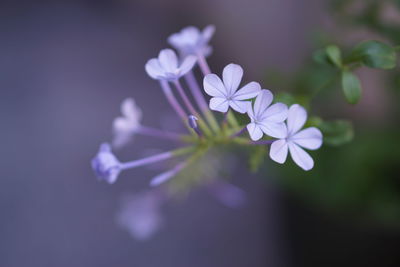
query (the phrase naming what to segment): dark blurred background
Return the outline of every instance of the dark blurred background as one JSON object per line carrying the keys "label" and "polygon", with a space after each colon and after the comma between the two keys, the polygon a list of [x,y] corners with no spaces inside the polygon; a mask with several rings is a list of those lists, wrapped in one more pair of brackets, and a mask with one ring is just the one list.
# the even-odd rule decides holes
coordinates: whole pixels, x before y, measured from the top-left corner
{"label": "dark blurred background", "polygon": [[[203,26],[215,24],[218,30],[212,41],[214,52],[209,62],[213,70],[219,73],[227,63],[235,62],[245,67],[245,80],[262,80],[269,67],[290,73],[300,68],[313,49],[311,34],[323,25],[331,25],[326,10],[327,1],[315,0],[188,1],[180,0],[143,0],[83,1],[0,1],[0,108],[2,148],[0,190],[1,217],[0,224],[0,266],[86,266],[209,266],[399,266],[398,248],[400,243],[397,227],[360,226],[360,220],[347,220],[347,216],[313,204],[319,200],[305,201],[293,188],[277,181],[279,169],[273,168],[265,180],[248,173],[245,167],[232,179],[248,193],[248,203],[239,210],[231,210],[221,205],[201,190],[196,190],[186,200],[170,203],[165,210],[166,223],[162,230],[147,242],[138,242],[115,225],[115,214],[121,194],[142,191],[155,170],[137,169],[134,177],[126,174],[113,186],[97,182],[88,164],[101,142],[110,140],[112,119],[118,115],[120,102],[127,97],[134,97],[144,113],[144,124],[162,128],[175,128],[173,113],[164,100],[156,83],[146,76],[144,63],[165,47],[168,35],[188,25]],[[366,95],[359,107],[351,110],[341,109],[340,114],[349,114],[359,120],[380,122],[388,111],[385,104],[370,104],[373,99],[383,99],[374,95],[373,86],[366,86]],[[149,149],[168,149],[170,145],[139,136],[132,146],[118,153],[122,161],[140,157]],[[299,190],[311,194],[322,189],[314,186],[314,190]],[[391,178],[399,173],[393,170]],[[398,142],[396,134],[391,140]],[[332,147],[332,153],[340,153]]]}

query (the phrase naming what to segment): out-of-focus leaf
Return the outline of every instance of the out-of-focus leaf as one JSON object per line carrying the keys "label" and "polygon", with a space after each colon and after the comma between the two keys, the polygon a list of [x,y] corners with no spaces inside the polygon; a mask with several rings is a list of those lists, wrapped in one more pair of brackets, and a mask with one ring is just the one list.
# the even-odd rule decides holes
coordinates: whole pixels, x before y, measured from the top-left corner
{"label": "out-of-focus leaf", "polygon": [[325,121],[321,122],[318,126],[321,131],[322,131],[324,139],[324,144],[336,146],[342,145],[349,142],[353,139],[354,135],[354,132],[352,124],[350,121],[342,120],[337,120],[335,121]]}
{"label": "out-of-focus leaf", "polygon": [[326,65],[330,65],[330,62],[327,54],[325,49],[318,49],[320,50],[316,50],[313,54],[313,60],[317,63]]}
{"label": "out-of-focus leaf", "polygon": [[349,57],[353,60],[359,60],[365,65],[372,68],[385,69],[393,69],[396,65],[396,53],[395,49],[391,46],[387,44],[377,41],[365,41],[356,46]]}
{"label": "out-of-focus leaf", "polygon": [[358,78],[354,74],[349,71],[346,70],[342,72],[341,82],[342,80],[342,87],[346,100],[351,104],[356,104],[359,100],[361,96],[361,84]]}
{"label": "out-of-focus leaf", "polygon": [[267,155],[267,146],[257,146],[252,149],[251,154],[249,158],[249,164],[251,172],[257,172],[259,169],[262,163],[265,162],[265,159]]}
{"label": "out-of-focus leaf", "polygon": [[328,45],[325,50],[328,57],[332,64],[337,67],[340,68],[342,67],[341,51],[340,50],[336,45]]}
{"label": "out-of-focus leaf", "polygon": [[290,106],[294,104],[299,104],[305,107],[308,107],[309,103],[308,100],[309,100],[307,96],[303,95],[295,95],[285,92],[280,92],[276,94],[275,93],[274,101],[275,103],[280,102]]}

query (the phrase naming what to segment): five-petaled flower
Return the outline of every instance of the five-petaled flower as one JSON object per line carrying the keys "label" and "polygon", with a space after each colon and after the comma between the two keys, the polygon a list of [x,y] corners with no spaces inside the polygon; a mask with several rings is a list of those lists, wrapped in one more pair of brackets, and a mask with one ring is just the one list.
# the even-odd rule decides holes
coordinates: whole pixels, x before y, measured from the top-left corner
{"label": "five-petaled flower", "polygon": [[278,103],[271,105],[273,98],[272,93],[268,90],[263,89],[259,94],[255,100],[254,107],[250,104],[249,104],[247,112],[252,122],[247,125],[248,131],[252,140],[256,141],[262,138],[263,133],[269,136],[277,138],[284,138],[286,134],[286,127],[284,121],[287,117],[288,109],[286,105],[282,103]]}
{"label": "five-petaled flower", "polygon": [[211,54],[212,49],[208,44],[213,35],[215,31],[215,27],[212,25],[207,25],[202,32],[197,28],[193,26],[189,26],[184,28],[180,32],[172,34],[168,39],[168,43],[172,46],[179,51],[182,56],[202,54],[201,55],[205,56]]}
{"label": "five-petaled flower", "polygon": [[313,168],[314,162],[307,152],[304,151],[301,147],[312,150],[318,149],[322,144],[322,134],[319,129],[312,127],[299,131],[304,125],[307,119],[307,113],[305,109],[298,104],[294,104],[289,108],[287,122],[287,128],[285,137],[273,142],[270,149],[270,156],[274,161],[283,164],[286,160],[289,149],[291,156],[295,163],[303,169],[307,171]]}
{"label": "five-petaled flower", "polygon": [[100,147],[98,152],[96,156],[92,159],[91,164],[94,171],[99,180],[103,180],[111,184],[112,184],[116,181],[121,170],[121,164],[112,152],[109,143],[103,143]]}
{"label": "five-petaled flower", "polygon": [[180,63],[176,54],[172,49],[164,49],[159,52],[158,58],[151,59],[145,64],[145,69],[148,75],[152,78],[157,80],[161,80],[174,81],[186,74],[192,69],[198,59],[195,56],[191,55],[185,57],[181,63]]}
{"label": "five-petaled flower", "polygon": [[229,107],[240,113],[246,113],[248,106],[248,101],[245,101],[256,97],[259,93],[262,87],[256,82],[251,82],[244,86],[238,90],[243,74],[243,70],[238,64],[228,64],[223,71],[223,81],[215,74],[209,74],[205,76],[203,83],[205,92],[212,97],[209,105],[210,109],[224,113],[228,111]]}
{"label": "five-petaled flower", "polygon": [[122,102],[121,106],[121,110],[122,116],[115,118],[113,122],[113,131],[114,135],[113,144],[114,147],[120,147],[128,143],[131,139],[134,134],[140,129],[141,125],[140,123],[142,118],[142,112],[140,108],[136,104],[133,98],[127,98]]}

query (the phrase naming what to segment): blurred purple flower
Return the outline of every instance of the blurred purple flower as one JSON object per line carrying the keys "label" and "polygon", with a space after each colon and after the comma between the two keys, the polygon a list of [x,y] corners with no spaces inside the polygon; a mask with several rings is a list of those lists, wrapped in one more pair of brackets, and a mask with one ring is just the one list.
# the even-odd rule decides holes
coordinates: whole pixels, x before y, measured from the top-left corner
{"label": "blurred purple flower", "polygon": [[194,56],[190,55],[184,58],[180,65],[176,53],[171,49],[164,49],[160,51],[158,58],[151,59],[145,64],[145,69],[148,75],[152,78],[158,80],[162,80],[173,81],[177,80],[181,77],[186,74],[192,69],[198,59]]}
{"label": "blurred purple flower", "polygon": [[292,158],[296,164],[306,171],[311,170],[315,163],[308,153],[304,151],[301,147],[312,150],[318,149],[322,144],[322,134],[320,130],[314,127],[307,128],[303,130],[299,131],[304,125],[307,119],[307,113],[305,109],[298,104],[294,104],[289,109],[287,121],[287,128],[285,137],[273,142],[270,149],[270,157],[275,161],[282,164],[286,161],[287,155],[289,150]]}
{"label": "blurred purple flower", "polygon": [[238,90],[243,74],[243,70],[238,64],[228,64],[223,71],[223,81],[215,74],[209,74],[205,76],[203,83],[205,92],[212,97],[209,105],[210,109],[224,113],[228,111],[229,107],[240,113],[246,113],[248,106],[248,100],[257,96],[261,90],[260,84],[256,82],[251,82],[244,86]]}
{"label": "blurred purple flower", "polygon": [[141,126],[142,112],[140,108],[136,104],[133,98],[127,98],[122,102],[121,106],[121,110],[122,116],[115,118],[113,122],[113,132],[114,136],[113,141],[113,146],[118,148],[123,146],[127,144],[132,138],[135,133],[139,130]]}
{"label": "blurred purple flower", "polygon": [[263,133],[272,137],[277,138],[281,138],[285,137],[286,133],[286,127],[284,122],[287,117],[288,109],[286,105],[281,103],[277,103],[270,106],[271,102],[272,104],[273,97],[272,93],[268,90],[263,89],[259,94],[256,99],[253,107],[249,104],[247,112],[252,122],[247,125],[248,131],[252,140],[256,141],[262,138]]}
{"label": "blurred purple flower", "polygon": [[96,175],[99,180],[103,180],[111,184],[115,182],[121,170],[121,164],[111,151],[111,146],[107,143],[103,143],[100,147],[98,152],[96,156],[92,159],[91,164],[94,171]]}
{"label": "blurred purple flower", "polygon": [[140,194],[127,196],[123,199],[121,207],[117,215],[116,219],[119,226],[126,230],[135,238],[143,241],[148,239],[160,229],[163,221],[161,213],[161,206],[163,202],[163,197],[161,196],[159,191],[148,191]]}
{"label": "blurred purple flower", "polygon": [[207,56],[211,54],[212,48],[208,44],[213,35],[215,31],[215,26],[211,25],[207,25],[202,32],[197,28],[193,26],[189,26],[184,28],[180,32],[172,34],[168,39],[168,43],[172,46],[179,51],[182,56],[192,55],[196,55],[200,54],[204,56]]}
{"label": "blurred purple flower", "polygon": [[218,181],[216,181],[208,186],[209,192],[224,205],[230,208],[236,208],[240,207],[244,205],[246,201],[246,194],[241,188],[237,187],[232,184],[224,182]]}

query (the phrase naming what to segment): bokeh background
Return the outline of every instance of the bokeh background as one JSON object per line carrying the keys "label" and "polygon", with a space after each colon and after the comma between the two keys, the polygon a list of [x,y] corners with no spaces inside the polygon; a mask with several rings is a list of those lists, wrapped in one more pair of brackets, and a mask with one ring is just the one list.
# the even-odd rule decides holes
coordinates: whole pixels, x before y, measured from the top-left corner
{"label": "bokeh background", "polygon": [[[176,129],[177,121],[154,81],[148,78],[144,70],[145,62],[167,46],[165,41],[168,35],[188,25],[203,26],[215,24],[218,30],[212,42],[214,52],[209,62],[213,70],[219,73],[226,64],[234,62],[244,66],[246,80],[262,80],[265,86],[274,90],[273,79],[268,80],[268,69],[291,75],[301,69],[314,49],[314,32],[322,30],[334,34],[343,32],[329,14],[328,1],[314,0],[189,1],[179,0],[125,0],[99,1],[0,1],[0,99],[1,136],[0,201],[1,209],[0,232],[0,266],[8,267],[25,266],[97,266],[210,266],[400,266],[398,218],[399,211],[398,144],[398,94],[385,91],[381,72],[360,71],[364,87],[364,97],[358,106],[350,107],[340,99],[331,98],[315,105],[315,111],[327,116],[351,118],[355,121],[356,140],[342,148],[327,148],[313,155],[320,167],[308,176],[290,168],[282,170],[275,165],[260,175],[248,173],[245,162],[232,180],[249,194],[247,204],[240,209],[232,210],[223,206],[200,189],[193,192],[187,199],[170,203],[164,211],[166,222],[161,231],[147,242],[139,242],[115,224],[115,215],[122,194],[142,191],[155,171],[150,169],[138,169],[122,175],[117,184],[110,186],[95,179],[89,164],[100,143],[111,139],[111,122],[119,113],[119,104],[126,97],[134,97],[144,113],[144,124],[162,128]],[[132,146],[118,153],[122,160],[137,158],[150,151],[168,149],[171,144],[139,136]],[[349,43],[375,34],[360,30],[340,37]],[[387,11],[391,18],[397,19],[397,12]]]}

